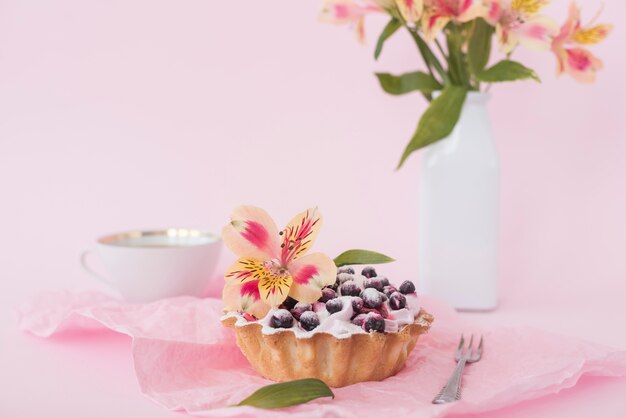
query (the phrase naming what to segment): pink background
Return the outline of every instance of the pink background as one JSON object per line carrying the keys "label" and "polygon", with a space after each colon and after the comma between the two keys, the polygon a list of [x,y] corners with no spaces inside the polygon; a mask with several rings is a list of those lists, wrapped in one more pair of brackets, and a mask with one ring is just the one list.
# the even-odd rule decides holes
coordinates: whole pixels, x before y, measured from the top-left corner
{"label": "pink background", "polygon": [[[89,340],[71,338],[41,341],[18,333],[9,311],[39,289],[85,289],[101,287],[81,271],[76,257],[101,234],[129,229],[187,226],[219,230],[233,207],[244,202],[266,207],[281,224],[303,208],[317,204],[325,215],[325,226],[315,248],[334,255],[347,248],[362,247],[383,251],[399,260],[384,270],[397,281],[416,277],[418,156],[413,156],[399,173],[393,170],[425,104],[418,94],[394,98],[383,93],[372,74],[376,70],[399,72],[415,68],[419,56],[404,33],[389,41],[378,64],[372,59],[373,43],[385,20],[376,16],[367,21],[367,45],[359,46],[350,30],[317,22],[318,0],[257,2],[158,1],[4,1],[0,3],[0,210],[3,238],[0,242],[0,416],[68,416],[173,416],[142,398],[133,376],[127,337],[95,336]],[[606,65],[594,86],[581,85],[566,77],[556,79],[553,56],[521,51],[514,56],[538,71],[544,83],[524,82],[494,86],[490,110],[502,160],[501,307],[493,314],[466,314],[488,324],[529,324],[626,349],[626,336],[618,319],[626,317],[626,220],[626,142],[625,29],[618,25],[606,42],[592,49]],[[507,416],[586,416],[603,412],[610,417],[626,412],[625,380],[586,379],[583,385],[559,395],[511,409]],[[626,11],[623,1],[607,0],[602,20],[618,23]],[[566,16],[567,1],[561,0],[547,10],[560,21]],[[590,20],[601,3],[579,0],[584,16]]]}

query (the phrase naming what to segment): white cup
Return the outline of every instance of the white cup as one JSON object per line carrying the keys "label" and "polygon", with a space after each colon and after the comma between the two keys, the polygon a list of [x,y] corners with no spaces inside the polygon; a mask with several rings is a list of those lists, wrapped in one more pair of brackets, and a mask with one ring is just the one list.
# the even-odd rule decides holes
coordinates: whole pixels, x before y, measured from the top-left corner
{"label": "white cup", "polygon": [[[187,295],[200,297],[206,294],[213,277],[222,245],[219,237],[207,232],[191,229],[168,229],[160,231],[136,231],[105,236],[98,239],[96,243],[96,250],[86,250],[81,256],[81,264],[88,273],[117,289],[124,299],[130,302],[147,302],[169,297]],[[94,251],[98,254],[104,267],[105,274],[97,273],[88,263],[88,258]]]}

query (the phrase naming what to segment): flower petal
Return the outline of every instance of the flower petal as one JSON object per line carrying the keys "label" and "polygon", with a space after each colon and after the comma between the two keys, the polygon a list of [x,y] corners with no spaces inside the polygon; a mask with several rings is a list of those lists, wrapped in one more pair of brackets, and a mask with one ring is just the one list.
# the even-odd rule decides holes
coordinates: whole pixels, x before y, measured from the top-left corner
{"label": "flower petal", "polygon": [[537,13],[545,6],[549,3],[549,0],[512,0],[510,8],[515,12],[525,15],[533,15]]}
{"label": "flower petal", "polygon": [[355,31],[357,38],[358,41],[363,44],[365,41],[365,21],[363,17],[362,17],[356,20],[355,28]]}
{"label": "flower petal", "polygon": [[272,218],[262,209],[252,206],[240,206],[231,213],[231,222],[222,229],[222,237],[226,246],[237,255],[241,257],[247,257],[259,259],[271,259],[277,257],[279,253],[278,249],[279,239],[278,230]]}
{"label": "flower petal", "polygon": [[487,7],[487,11],[484,17],[487,22],[493,26],[500,20],[504,13],[504,10],[501,3],[501,0],[488,0],[486,3]]}
{"label": "flower petal", "polygon": [[442,14],[429,12],[425,12],[422,18],[422,28],[424,33],[424,37],[428,42],[433,41],[436,36],[447,24],[450,20],[450,17]]}
{"label": "flower petal", "polygon": [[305,303],[313,303],[318,300],[321,295],[321,289],[326,286],[333,284],[336,280],[337,268],[334,263],[327,255],[320,253],[311,253],[289,264],[288,267],[290,273],[293,278],[293,283],[291,287],[290,296],[299,301]]}
{"label": "flower petal", "polygon": [[322,223],[322,216],[317,208],[311,208],[299,214],[291,220],[285,229],[281,233],[282,237],[281,252],[281,261],[283,265],[287,265],[292,261],[304,255],[312,246],[320,230]]}
{"label": "flower petal", "polygon": [[424,13],[422,19],[422,29],[424,33],[424,38],[428,41],[432,41],[436,36],[447,24],[451,19],[457,22],[466,22],[474,19],[478,17],[485,17],[489,11],[489,6],[482,0],[429,0],[424,7]]}
{"label": "flower petal", "polygon": [[259,291],[261,300],[268,304],[274,308],[278,307],[288,296],[294,279],[287,273],[279,275],[267,275],[259,281]]}
{"label": "flower petal", "polygon": [[561,45],[564,43],[571,41],[571,38],[578,27],[580,27],[580,10],[573,1],[570,6],[567,19],[563,25],[561,26],[559,34],[555,37],[553,41],[553,45]]}
{"label": "flower petal", "polygon": [[518,44],[519,40],[515,32],[510,31],[510,30],[499,23],[496,26],[496,34],[500,51],[507,54],[513,50],[517,44]]}
{"label": "flower petal", "polygon": [[544,51],[549,49],[553,38],[558,31],[558,25],[551,18],[544,16],[534,16],[511,31],[515,33],[520,44],[529,49],[533,50]]}
{"label": "flower petal", "polygon": [[576,30],[572,37],[573,41],[579,44],[586,45],[593,44],[597,43],[601,41],[609,34],[613,27],[613,25],[607,24],[597,25],[590,28],[580,28]]}
{"label": "flower petal", "polygon": [[271,307],[261,301],[259,293],[257,280],[249,281],[243,284],[235,280],[231,280],[226,283],[223,289],[223,300],[225,307],[228,311],[243,311],[251,314],[258,318],[264,317]]}
{"label": "flower petal", "polygon": [[564,65],[565,71],[578,81],[582,83],[591,83],[595,81],[596,72],[603,68],[603,63],[588,51],[582,48],[565,49],[566,57]]}
{"label": "flower petal", "polygon": [[248,258],[240,258],[225,274],[225,278],[228,283],[233,282],[243,284],[253,282],[258,283],[258,288],[259,296],[261,301],[274,307],[278,306],[288,295],[292,280],[290,274],[286,268],[282,267],[274,261],[270,260],[264,261]]}
{"label": "flower petal", "polygon": [[352,23],[363,18],[368,12],[377,12],[382,11],[377,2],[374,2],[377,4],[359,4],[351,0],[325,0],[321,8],[320,19],[325,22],[340,24]]}
{"label": "flower petal", "polygon": [[244,283],[255,280],[257,281],[265,277],[271,273],[265,265],[264,261],[250,258],[244,258],[237,259],[237,262],[226,271],[225,276],[226,281],[236,281],[240,283]]}
{"label": "flower petal", "polygon": [[554,53],[557,60],[557,69],[556,74],[559,75],[563,74],[565,71],[565,62],[567,58],[567,54],[563,48],[555,48],[554,45],[552,49]]}
{"label": "flower petal", "polygon": [[486,16],[489,10],[485,3],[481,0],[459,0],[460,4],[458,13],[455,19],[458,22],[468,22],[479,17],[483,17]]}
{"label": "flower petal", "polygon": [[418,21],[422,14],[423,10],[423,0],[396,0],[396,4],[399,11],[402,16],[406,21],[410,23],[414,23]]}

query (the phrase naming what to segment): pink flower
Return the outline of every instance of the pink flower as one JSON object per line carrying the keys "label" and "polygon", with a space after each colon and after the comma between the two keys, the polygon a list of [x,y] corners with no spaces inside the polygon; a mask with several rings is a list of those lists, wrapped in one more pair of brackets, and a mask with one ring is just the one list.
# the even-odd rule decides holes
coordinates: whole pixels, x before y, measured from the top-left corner
{"label": "pink flower", "polygon": [[558,30],[557,24],[545,16],[538,15],[539,12],[550,0],[486,0],[489,8],[485,19],[496,28],[496,33],[501,52],[510,53],[519,43],[531,49],[548,50],[552,39]]}
{"label": "pink flower", "polygon": [[487,10],[486,6],[482,0],[426,0],[424,6],[424,11],[422,19],[422,27],[426,40],[433,40],[439,31],[445,27],[450,20],[459,23],[467,22],[478,17],[484,16]]}
{"label": "pink flower", "polygon": [[604,39],[612,29],[612,25],[597,25],[590,27],[581,27],[580,18],[580,10],[574,2],[570,6],[569,14],[567,20],[561,28],[559,33],[554,39],[552,43],[552,50],[555,54],[557,59],[557,74],[568,73],[579,82],[590,83],[595,80],[595,73],[599,70],[603,68],[603,63],[586,49],[577,46],[569,47],[565,45],[589,45],[597,43]]}
{"label": "pink flower", "polygon": [[289,296],[303,303],[313,303],[319,299],[322,288],[335,282],[337,268],[329,257],[321,253],[306,254],[313,244],[320,230],[322,219],[317,208],[309,209],[294,217],[284,229],[279,231],[270,216],[262,209],[251,206],[241,206],[233,211],[230,223],[223,228],[222,235],[224,242],[228,248],[241,258],[225,273],[226,282],[223,292],[223,301],[228,310],[240,310],[259,317],[264,316],[271,307],[277,307]]}
{"label": "pink flower", "polygon": [[358,1],[350,0],[325,0],[321,11],[320,18],[322,21],[339,24],[349,24],[354,26],[359,41],[363,42],[365,38],[364,23],[364,19],[366,15],[372,12],[382,12],[384,11],[382,6],[386,4],[387,0]]}

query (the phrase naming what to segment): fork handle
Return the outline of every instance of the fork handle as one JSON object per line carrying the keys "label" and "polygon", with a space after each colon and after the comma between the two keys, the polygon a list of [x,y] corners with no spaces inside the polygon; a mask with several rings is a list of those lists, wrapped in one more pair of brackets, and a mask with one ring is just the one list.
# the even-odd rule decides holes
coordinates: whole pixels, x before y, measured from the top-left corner
{"label": "fork handle", "polygon": [[437,396],[433,399],[432,403],[437,404],[442,404],[452,402],[460,399],[461,395],[461,384],[463,372],[467,359],[464,355],[458,362],[453,372],[445,386],[441,390]]}

